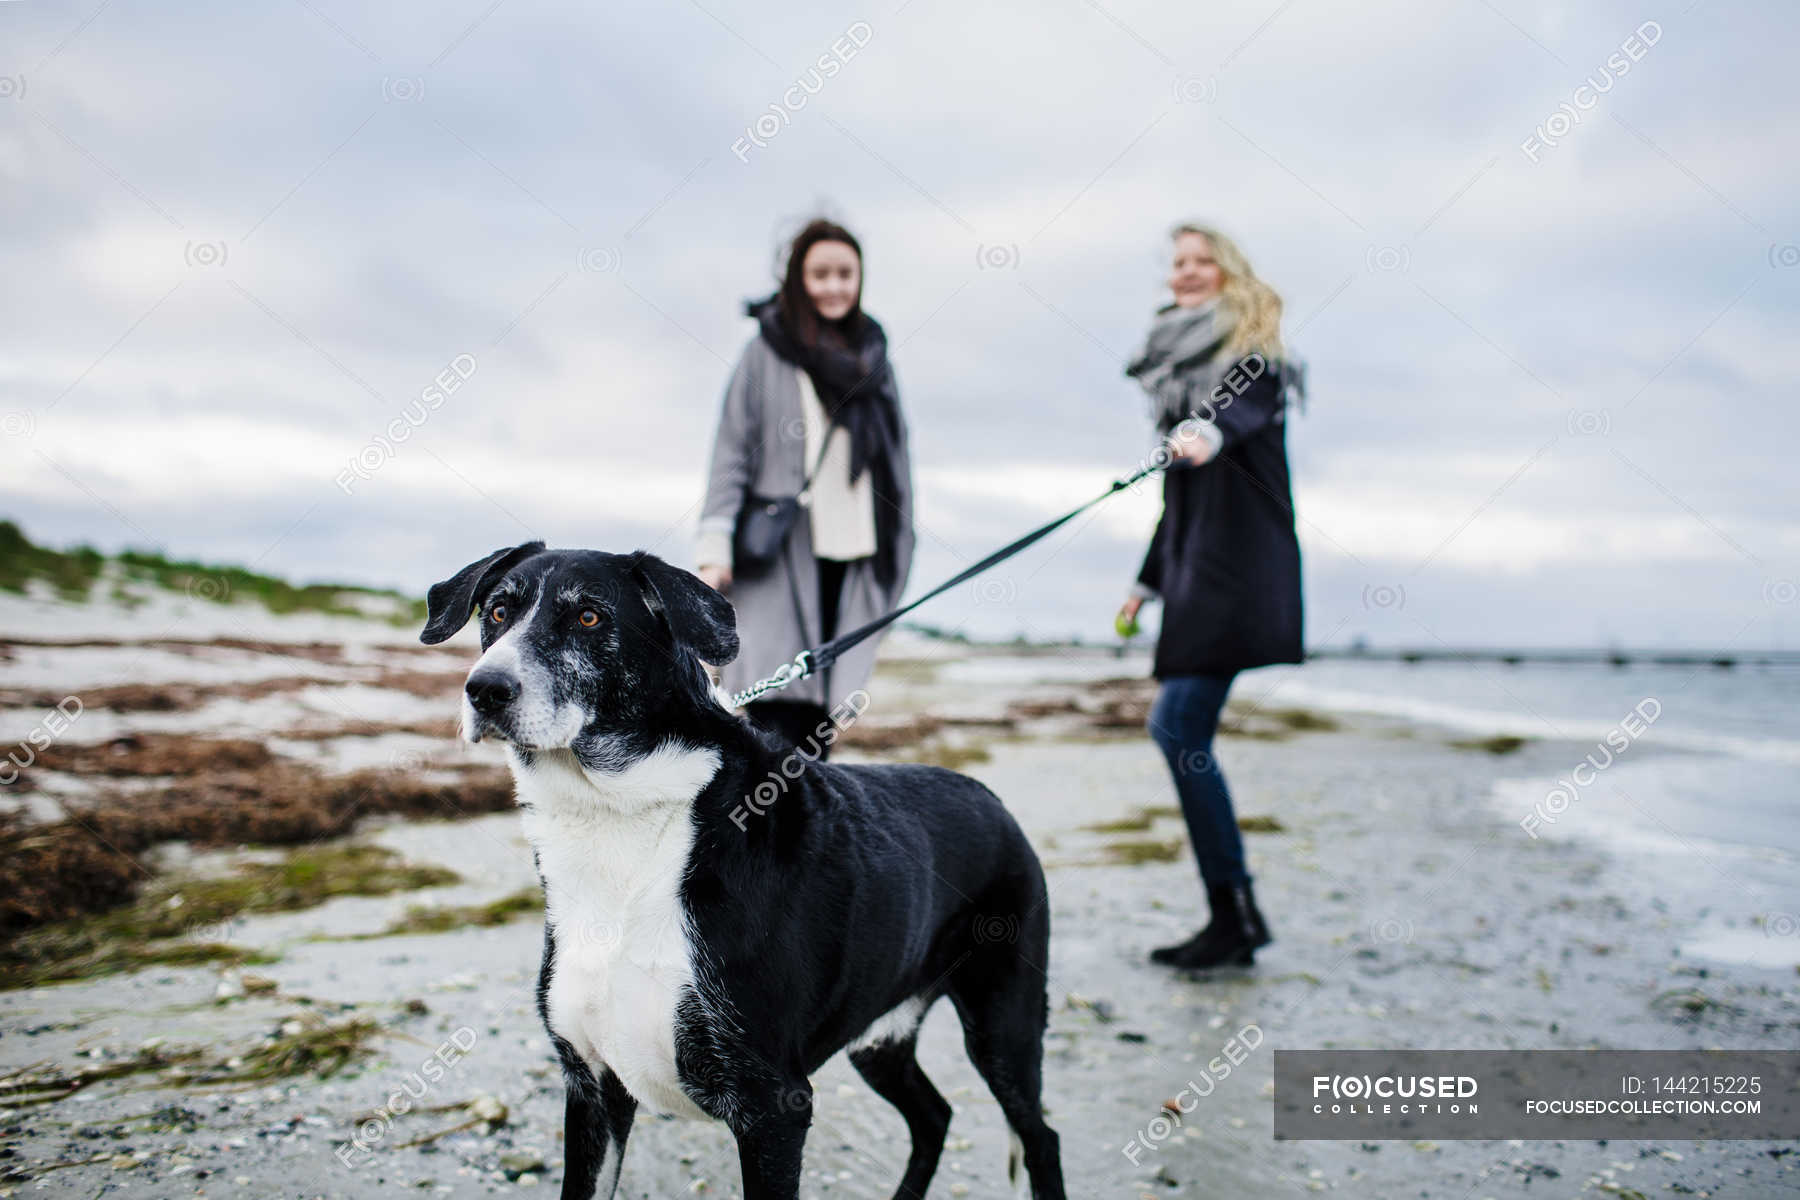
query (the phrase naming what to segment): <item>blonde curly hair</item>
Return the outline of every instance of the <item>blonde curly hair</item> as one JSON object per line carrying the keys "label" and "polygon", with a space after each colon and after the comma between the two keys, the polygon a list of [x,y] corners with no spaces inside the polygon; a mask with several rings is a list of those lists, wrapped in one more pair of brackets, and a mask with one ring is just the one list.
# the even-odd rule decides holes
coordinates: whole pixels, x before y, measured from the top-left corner
{"label": "blonde curly hair", "polygon": [[1197,234],[1207,238],[1222,274],[1220,299],[1237,321],[1225,347],[1226,352],[1240,356],[1254,351],[1272,360],[1282,356],[1280,326],[1284,304],[1278,294],[1256,275],[1243,251],[1232,239],[1214,228],[1193,222],[1182,222],[1171,231],[1172,241],[1185,234]]}

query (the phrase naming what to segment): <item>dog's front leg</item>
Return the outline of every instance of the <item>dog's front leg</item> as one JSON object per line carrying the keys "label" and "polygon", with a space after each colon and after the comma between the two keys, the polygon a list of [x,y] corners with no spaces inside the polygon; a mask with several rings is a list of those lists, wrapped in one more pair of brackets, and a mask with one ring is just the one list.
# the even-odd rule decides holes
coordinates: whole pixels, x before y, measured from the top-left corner
{"label": "dog's front leg", "polygon": [[579,1059],[571,1066],[565,1055],[565,1172],[561,1200],[614,1200],[623,1157],[637,1104],[611,1069],[603,1067],[597,1076]]}
{"label": "dog's front leg", "polygon": [[804,1078],[768,1091],[735,1123],[734,1132],[739,1152],[745,1200],[797,1200],[804,1145],[812,1114],[812,1088]]}

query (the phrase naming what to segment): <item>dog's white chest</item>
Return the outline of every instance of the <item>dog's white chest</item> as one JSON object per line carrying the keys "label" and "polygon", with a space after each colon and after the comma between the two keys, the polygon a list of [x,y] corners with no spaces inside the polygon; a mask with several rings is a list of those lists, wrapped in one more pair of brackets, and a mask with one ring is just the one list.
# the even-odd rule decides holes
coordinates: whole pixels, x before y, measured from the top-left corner
{"label": "dog's white chest", "polygon": [[675,1020],[678,1005],[694,986],[693,948],[679,893],[693,839],[690,801],[718,767],[717,752],[682,750],[655,754],[596,787],[591,776],[551,755],[539,755],[533,767],[517,772],[525,831],[537,853],[555,945],[554,962],[546,998],[548,1025],[593,1067],[608,1066],[639,1102],[664,1113],[705,1117],[681,1088],[675,1061]]}

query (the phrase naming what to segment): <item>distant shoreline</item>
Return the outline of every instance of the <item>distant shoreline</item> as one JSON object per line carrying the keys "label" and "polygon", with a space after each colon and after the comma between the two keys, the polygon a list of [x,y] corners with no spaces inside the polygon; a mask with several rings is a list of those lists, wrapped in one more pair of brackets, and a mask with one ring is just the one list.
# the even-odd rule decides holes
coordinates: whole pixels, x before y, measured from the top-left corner
{"label": "distant shoreline", "polygon": [[1711,666],[1726,670],[1736,666],[1800,666],[1800,651],[1758,650],[1739,652],[1692,650],[1561,649],[1418,648],[1382,648],[1323,647],[1307,650],[1308,658],[1373,661],[1426,662],[1488,662],[1504,664],[1606,665]]}
{"label": "distant shoreline", "polygon": [[[1744,666],[1800,667],[1800,651],[1769,649],[1748,650],[1591,648],[1575,647],[1516,648],[1498,647],[1383,647],[1325,646],[1306,649],[1307,659],[1418,663],[1435,662],[1604,666],[1710,666],[1722,669]],[[999,639],[978,639],[934,626],[903,622],[898,627],[930,641],[951,643],[970,650],[1021,653],[1079,650],[1137,654],[1149,648],[1149,639],[1126,646],[1116,641]]]}

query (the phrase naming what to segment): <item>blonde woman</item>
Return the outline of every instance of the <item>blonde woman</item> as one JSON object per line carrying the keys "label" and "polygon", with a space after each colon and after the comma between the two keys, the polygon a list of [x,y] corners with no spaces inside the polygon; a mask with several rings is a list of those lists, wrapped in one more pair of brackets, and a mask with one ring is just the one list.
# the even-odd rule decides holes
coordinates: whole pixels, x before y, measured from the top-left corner
{"label": "blonde woman", "polygon": [[1231,796],[1213,753],[1213,737],[1235,674],[1257,666],[1303,661],[1301,578],[1284,436],[1287,403],[1301,388],[1300,368],[1282,357],[1280,300],[1229,238],[1205,226],[1184,224],[1174,229],[1169,304],[1157,312],[1145,343],[1126,370],[1146,390],[1169,463],[1164,480],[1164,509],[1139,575],[1119,615],[1130,624],[1146,599],[1161,599],[1164,608],[1152,671],[1161,685],[1147,725],[1170,766],[1210,906],[1211,922],[1185,942],[1152,951],[1152,961],[1189,969],[1252,964],[1254,951],[1272,940],[1253,894]]}

